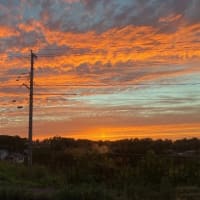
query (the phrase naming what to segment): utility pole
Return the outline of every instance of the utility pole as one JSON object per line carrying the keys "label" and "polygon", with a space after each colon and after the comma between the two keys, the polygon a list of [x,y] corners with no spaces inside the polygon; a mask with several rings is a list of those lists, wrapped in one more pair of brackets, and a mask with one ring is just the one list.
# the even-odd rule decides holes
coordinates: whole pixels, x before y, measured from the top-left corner
{"label": "utility pole", "polygon": [[28,166],[32,167],[32,137],[33,127],[32,129],[33,125],[33,91],[34,87],[33,89],[34,79],[34,61],[37,57],[33,52],[31,49],[31,62],[30,77],[29,96],[29,124],[28,141]]}

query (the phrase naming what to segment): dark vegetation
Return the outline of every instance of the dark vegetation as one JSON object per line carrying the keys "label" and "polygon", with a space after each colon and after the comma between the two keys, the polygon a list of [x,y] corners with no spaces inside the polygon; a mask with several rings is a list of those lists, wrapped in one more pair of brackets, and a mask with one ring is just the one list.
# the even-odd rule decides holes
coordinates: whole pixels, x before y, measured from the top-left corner
{"label": "dark vegetation", "polygon": [[[34,165],[31,169],[26,167],[25,165],[13,164],[6,162],[0,162],[0,199],[18,199],[49,200],[53,199],[82,200],[104,200],[165,200],[186,199],[190,200],[200,199],[200,193],[198,188],[200,187],[200,139],[188,139],[178,140],[173,142],[169,140],[159,140],[143,139],[123,140],[114,142],[104,141],[94,142],[87,140],[78,140],[55,137],[55,138],[34,142],[34,146],[33,159]],[[7,150],[22,153],[26,148],[26,139],[22,139],[18,137],[0,136],[0,149],[9,149]]]}

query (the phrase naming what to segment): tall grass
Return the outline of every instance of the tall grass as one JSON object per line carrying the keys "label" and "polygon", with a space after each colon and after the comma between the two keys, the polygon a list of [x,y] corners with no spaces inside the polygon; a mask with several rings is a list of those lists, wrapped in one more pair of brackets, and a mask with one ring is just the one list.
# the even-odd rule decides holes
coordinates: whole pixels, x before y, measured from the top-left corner
{"label": "tall grass", "polygon": [[62,177],[55,174],[50,170],[47,167],[36,165],[30,168],[27,167],[23,165],[6,163],[7,162],[0,162],[0,185],[1,187],[1,183],[8,185],[22,185],[28,187],[51,187],[49,186],[55,187],[59,187],[63,182],[61,178]]}

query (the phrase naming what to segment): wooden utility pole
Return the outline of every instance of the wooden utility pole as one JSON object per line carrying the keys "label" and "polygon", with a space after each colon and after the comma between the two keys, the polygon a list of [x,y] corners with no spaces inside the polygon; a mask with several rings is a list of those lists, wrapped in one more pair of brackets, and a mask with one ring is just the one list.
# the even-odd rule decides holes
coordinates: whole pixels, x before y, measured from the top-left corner
{"label": "wooden utility pole", "polygon": [[33,127],[32,129],[33,125],[33,91],[34,87],[33,89],[34,79],[34,59],[38,58],[37,57],[33,52],[31,49],[31,61],[30,78],[29,97],[29,126],[28,141],[29,145],[28,143],[28,166],[32,166],[32,139]]}

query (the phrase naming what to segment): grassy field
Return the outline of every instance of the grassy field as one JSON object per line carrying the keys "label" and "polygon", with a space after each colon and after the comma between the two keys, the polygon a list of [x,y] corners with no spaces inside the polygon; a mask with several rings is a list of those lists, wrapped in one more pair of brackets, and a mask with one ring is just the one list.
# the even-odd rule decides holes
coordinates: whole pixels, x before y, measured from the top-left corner
{"label": "grassy field", "polygon": [[[98,199],[122,199],[114,190],[108,189],[104,185],[95,183],[95,181],[80,181],[84,176],[83,174],[81,179],[77,179],[81,182],[78,183],[68,179],[70,176],[66,174],[73,172],[68,171],[60,173],[51,171],[47,168],[40,166],[33,166],[32,168],[28,168],[22,165],[15,165],[1,161],[0,166],[0,199],[8,200],[17,199],[23,200],[24,199],[42,200],[49,199],[47,200],[56,199],[74,199],[72,200],[80,199]],[[79,176],[77,173],[75,176]]]}
{"label": "grassy field", "polygon": [[80,169],[76,171],[67,169],[61,172],[53,171],[47,167],[37,166],[33,166],[32,168],[28,168],[22,165],[14,165],[9,163],[1,162],[0,165],[0,199],[5,200],[54,200],[52,199],[61,200],[104,200],[157,200],[168,200],[172,199],[195,200],[199,199],[200,190],[196,187],[183,186],[175,188],[166,177],[163,179],[160,185],[143,183],[138,180],[133,180],[133,174],[131,174],[131,169],[124,169],[117,175],[115,174],[105,177],[105,172],[102,172],[100,176],[99,171],[95,174],[93,169],[90,174],[85,173],[87,169]]}
{"label": "grassy field", "polygon": [[[33,166],[29,168],[21,164],[14,164],[7,162],[0,162],[0,200],[59,200],[158,200],[200,200],[200,150],[200,141],[196,139],[173,142],[169,141],[153,141],[149,139],[143,140],[128,140],[113,142],[96,142],[58,138],[35,143],[33,154]],[[12,152],[19,152],[24,149],[23,144],[19,138],[15,138],[7,148]],[[10,143],[3,140],[2,145]]]}

